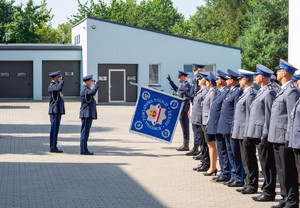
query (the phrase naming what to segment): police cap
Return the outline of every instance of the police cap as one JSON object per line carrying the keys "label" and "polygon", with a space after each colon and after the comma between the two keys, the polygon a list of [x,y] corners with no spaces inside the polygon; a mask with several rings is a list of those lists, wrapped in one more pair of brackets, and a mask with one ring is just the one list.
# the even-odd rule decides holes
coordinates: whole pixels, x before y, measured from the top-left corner
{"label": "police cap", "polygon": [[261,64],[257,64],[256,67],[257,74],[259,74],[265,77],[270,78],[271,78],[271,75],[275,73],[274,72],[265,66]]}
{"label": "police cap", "polygon": [[60,77],[61,75],[60,70],[58,71],[48,73],[50,74],[48,75],[52,78],[56,77]]}

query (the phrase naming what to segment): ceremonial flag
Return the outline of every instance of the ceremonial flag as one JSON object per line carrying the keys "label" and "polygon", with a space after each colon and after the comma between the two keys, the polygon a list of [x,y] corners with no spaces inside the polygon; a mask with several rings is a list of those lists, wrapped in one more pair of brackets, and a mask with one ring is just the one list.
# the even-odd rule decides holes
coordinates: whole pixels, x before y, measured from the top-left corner
{"label": "ceremonial flag", "polygon": [[148,137],[158,139],[162,141],[171,143],[176,125],[181,112],[183,101],[181,98],[172,95],[150,88],[139,86],[141,87],[135,111],[130,128],[130,132],[142,135]]}

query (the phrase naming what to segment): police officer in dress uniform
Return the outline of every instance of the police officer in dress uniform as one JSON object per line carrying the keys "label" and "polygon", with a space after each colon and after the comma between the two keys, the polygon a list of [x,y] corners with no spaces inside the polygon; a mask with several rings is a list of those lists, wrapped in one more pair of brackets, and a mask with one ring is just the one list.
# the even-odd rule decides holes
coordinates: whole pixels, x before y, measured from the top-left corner
{"label": "police officer in dress uniform", "polygon": [[294,153],[288,146],[289,140],[289,136],[287,133],[287,127],[291,124],[291,119],[290,115],[295,104],[300,97],[300,93],[297,87],[293,83],[292,78],[296,68],[292,65],[281,59],[280,58],[279,69],[277,72],[277,79],[281,84],[281,89],[278,94],[277,94],[272,106],[269,132],[268,136],[268,140],[273,147],[274,153],[275,158],[276,168],[281,189],[281,194],[283,198],[279,204],[279,205],[272,207],[288,207],[290,208],[299,207],[299,200],[298,179],[297,170],[295,164],[295,158]]}
{"label": "police officer in dress uniform", "polygon": [[201,79],[200,75],[199,77],[199,72],[204,72],[205,68],[204,70],[205,65],[200,64],[196,64],[194,70],[194,78],[191,84],[190,94],[189,96],[193,98],[194,97],[195,97],[197,92],[200,90],[201,86],[199,84],[199,78]]}
{"label": "police officer in dress uniform", "polygon": [[[256,95],[256,91],[253,85],[253,77],[255,73],[247,70],[239,69],[239,82],[240,86],[243,90],[243,94],[240,96],[236,105],[233,124],[234,123],[232,134],[232,139],[236,139],[239,141],[240,147],[245,173],[244,187],[236,190],[239,192],[242,192],[247,190],[252,187],[252,184],[258,182],[256,177],[255,182],[254,182],[251,177],[248,167],[249,162],[247,157],[248,153],[247,149],[252,148],[255,152],[256,147],[255,144],[250,142],[245,136],[245,129],[248,124],[250,110],[250,106],[253,100]],[[257,188],[257,183],[256,186]]]}
{"label": "police officer in dress uniform", "polygon": [[[300,120],[300,99],[298,99],[291,113],[291,123],[289,126],[289,134],[288,132],[289,138],[289,147],[294,149],[295,157],[296,166],[298,170],[298,174],[299,174],[300,162]],[[296,200],[292,200],[292,202],[299,203],[297,200],[299,198],[299,192],[294,192],[295,196],[293,196]],[[293,184],[295,183],[295,178],[292,178],[292,180],[290,179]],[[288,205],[285,206],[290,207],[290,201]],[[297,206],[296,206],[294,207],[299,207]]]}
{"label": "police officer in dress uniform", "polygon": [[194,146],[192,150],[186,153],[187,156],[196,155],[199,153],[199,147],[200,145],[202,151],[205,151],[204,141],[204,137],[203,133],[201,129],[202,119],[202,103],[206,94],[207,94],[208,90],[206,86],[206,81],[204,78],[205,74],[200,72],[197,76],[197,80],[199,80],[200,89],[196,94],[193,100],[193,103],[191,117],[192,128],[194,136]]}
{"label": "police officer in dress uniform", "polygon": [[50,135],[50,152],[57,153],[62,153],[63,151],[58,149],[57,146],[57,138],[61,120],[61,115],[65,114],[65,110],[63,96],[62,92],[64,85],[64,81],[62,76],[61,75],[60,71],[56,71],[49,74],[49,75],[52,79],[48,87],[48,92],[50,97],[49,108],[48,114],[50,115],[51,128]]}
{"label": "police officer in dress uniform", "polygon": [[80,113],[81,123],[82,121],[81,130],[80,150],[80,154],[85,155],[93,155],[94,153],[89,151],[88,149],[87,142],[89,137],[90,129],[92,125],[92,121],[97,118],[96,102],[94,98],[94,97],[97,92],[99,87],[98,83],[95,84],[93,79],[93,75],[88,75],[84,77],[83,78],[84,85],[80,93],[80,98],[81,102]]}
{"label": "police officer in dress uniform", "polygon": [[204,159],[202,162],[203,166],[199,168],[198,167],[198,171],[203,171],[207,170],[208,171],[203,174],[205,176],[209,176],[216,175],[217,173],[216,162],[217,164],[217,157],[216,140],[215,135],[208,134],[207,131],[207,126],[209,118],[210,110],[212,104],[214,100],[218,93],[218,89],[216,89],[216,77],[214,73],[210,72],[210,74],[206,77],[204,78],[207,80],[206,85],[209,89],[209,91],[206,95],[203,102],[202,126],[202,129],[204,133],[205,137],[205,142],[207,143],[209,155],[208,160],[209,158],[209,168],[207,169],[205,166]]}
{"label": "police officer in dress uniform", "polygon": [[217,87],[219,88],[219,92],[216,96],[210,108],[209,117],[206,130],[208,134],[212,135],[216,135],[217,151],[219,159],[219,163],[221,170],[220,175],[212,179],[218,182],[224,181],[223,182],[230,180],[229,179],[230,166],[229,162],[226,148],[225,141],[222,135],[218,135],[217,132],[217,128],[221,112],[222,104],[225,98],[229,92],[230,90],[226,85],[226,78],[224,78],[228,75],[218,69],[217,73],[216,80]]}
{"label": "police officer in dress uniform", "polygon": [[240,87],[238,82],[239,74],[229,69],[228,69],[227,73],[226,80],[227,87],[230,87],[230,91],[223,102],[219,122],[218,121],[217,133],[222,135],[225,139],[227,152],[228,156],[231,166],[231,173],[230,180],[224,184],[230,187],[240,187],[244,185],[244,171],[241,156],[240,150],[239,141],[231,138],[231,133],[232,133],[234,113],[237,102],[239,98],[243,91]]}
{"label": "police officer in dress uniform", "polygon": [[[257,74],[256,79],[257,84],[261,87],[254,99],[250,107],[250,113],[248,122],[245,131],[246,132],[245,136],[250,139],[255,143],[257,148],[261,167],[264,178],[264,183],[261,189],[262,189],[263,193],[256,197],[252,197],[256,201],[273,201],[276,195],[275,191],[276,181],[276,172],[274,156],[273,149],[267,140],[268,135],[269,131],[271,112],[271,107],[276,95],[276,93],[270,82],[271,75],[273,74],[273,71],[261,64],[257,64],[256,67]],[[248,166],[250,174],[253,174],[253,180],[258,180],[258,170],[255,152],[248,151],[249,162]],[[255,187],[254,193],[256,193],[256,187]],[[253,189],[252,192],[253,195]]]}
{"label": "police officer in dress uniform", "polygon": [[182,129],[183,137],[183,145],[175,149],[178,151],[189,151],[189,121],[188,112],[190,108],[190,102],[191,98],[188,95],[190,91],[190,85],[187,80],[187,78],[188,74],[182,71],[178,71],[178,80],[180,83],[180,85],[177,91],[177,95],[182,98],[184,99],[184,104],[181,113],[180,120],[179,118]]}
{"label": "police officer in dress uniform", "polygon": [[300,88],[300,72],[298,69],[297,72],[296,70],[292,79],[295,85],[299,90]]}

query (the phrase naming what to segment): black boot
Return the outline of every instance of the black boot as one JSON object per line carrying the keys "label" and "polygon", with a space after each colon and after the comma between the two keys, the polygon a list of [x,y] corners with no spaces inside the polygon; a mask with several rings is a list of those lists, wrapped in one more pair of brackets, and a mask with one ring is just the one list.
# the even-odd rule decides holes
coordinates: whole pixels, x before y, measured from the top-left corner
{"label": "black boot", "polygon": [[194,144],[194,146],[192,150],[186,153],[187,156],[191,156],[198,155],[199,154],[199,150],[197,149],[199,149],[199,145],[198,144]]}
{"label": "black boot", "polygon": [[195,160],[203,160],[203,155],[201,151],[200,150],[199,155],[198,153],[195,157],[194,155],[193,158]]}
{"label": "black boot", "polygon": [[183,141],[183,145],[175,149],[178,151],[189,151],[189,140],[184,139]]}

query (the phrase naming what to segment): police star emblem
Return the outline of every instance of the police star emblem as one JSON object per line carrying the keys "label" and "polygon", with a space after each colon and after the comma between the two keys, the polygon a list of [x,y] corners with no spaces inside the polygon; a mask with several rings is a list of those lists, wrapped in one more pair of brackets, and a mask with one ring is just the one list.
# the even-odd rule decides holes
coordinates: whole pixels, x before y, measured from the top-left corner
{"label": "police star emblem", "polygon": [[165,113],[166,109],[162,108],[160,104],[156,104],[158,105],[150,105],[150,108],[146,111],[148,118],[147,116],[147,120],[151,122],[153,126],[157,124],[161,125],[164,119],[166,119]]}

